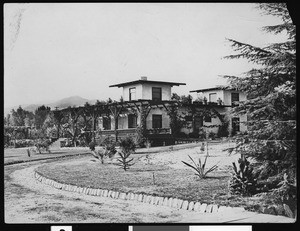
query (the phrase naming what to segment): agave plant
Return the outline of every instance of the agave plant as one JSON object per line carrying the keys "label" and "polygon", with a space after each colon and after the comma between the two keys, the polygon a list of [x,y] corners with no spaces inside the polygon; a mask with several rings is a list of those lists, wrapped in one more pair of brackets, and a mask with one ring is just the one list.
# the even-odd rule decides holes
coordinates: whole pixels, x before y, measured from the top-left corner
{"label": "agave plant", "polygon": [[192,160],[193,164],[193,165],[190,164],[184,161],[182,161],[184,164],[191,168],[196,172],[195,175],[196,175],[201,179],[206,178],[206,175],[211,172],[217,169],[218,168],[218,164],[219,162],[207,170],[205,168],[208,156],[207,154],[205,157],[203,165],[201,159],[199,156],[198,163],[197,163],[188,155],[191,160]]}

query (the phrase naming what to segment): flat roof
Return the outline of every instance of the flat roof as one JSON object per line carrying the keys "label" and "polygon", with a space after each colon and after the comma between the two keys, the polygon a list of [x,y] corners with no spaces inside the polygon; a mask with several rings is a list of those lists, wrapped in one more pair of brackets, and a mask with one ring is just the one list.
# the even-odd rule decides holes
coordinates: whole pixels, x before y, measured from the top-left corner
{"label": "flat roof", "polygon": [[237,90],[232,88],[231,88],[228,86],[218,86],[216,87],[208,88],[196,90],[188,91],[191,92],[202,92],[216,90]]}
{"label": "flat roof", "polygon": [[108,87],[120,87],[118,88],[122,87],[135,84],[142,84],[144,83],[159,84],[169,85],[173,86],[186,85],[186,83],[170,82],[160,81],[144,80],[134,80],[136,81],[132,81],[118,84],[111,85]]}

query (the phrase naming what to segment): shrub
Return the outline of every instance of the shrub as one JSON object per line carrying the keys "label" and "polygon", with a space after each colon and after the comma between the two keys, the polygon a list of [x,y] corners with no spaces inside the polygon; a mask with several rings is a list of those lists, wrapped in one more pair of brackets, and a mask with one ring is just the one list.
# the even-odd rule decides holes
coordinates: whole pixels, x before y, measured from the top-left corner
{"label": "shrub", "polygon": [[229,132],[228,128],[229,124],[228,121],[226,121],[222,123],[223,124],[219,126],[218,133],[217,132],[218,137],[227,137],[229,136]]}
{"label": "shrub", "polygon": [[145,135],[145,129],[143,127],[139,126],[138,126],[136,130],[137,135],[136,140],[136,144],[140,147],[142,148],[146,146],[146,143],[147,139]]}
{"label": "shrub", "polygon": [[206,139],[206,131],[202,129],[200,129],[199,132],[199,138],[203,140]]}
{"label": "shrub", "polygon": [[103,141],[102,144],[104,147],[104,155],[109,157],[110,158],[114,156],[117,151],[116,150],[116,143],[108,138],[107,136]]}
{"label": "shrub", "polygon": [[94,151],[95,149],[95,145],[96,147],[95,141],[94,143],[93,141],[89,143],[89,147],[91,151]]}
{"label": "shrub", "polygon": [[210,138],[213,140],[216,138],[216,134],[215,133],[211,131],[208,136]]}
{"label": "shrub", "polygon": [[48,151],[50,154],[51,152],[49,149],[49,147],[52,142],[48,139],[39,139],[41,140],[37,140],[35,143],[36,149],[41,155],[42,150]]}
{"label": "shrub", "polygon": [[186,138],[189,136],[187,134],[183,132],[179,132],[176,136],[179,138]]}
{"label": "shrub", "polygon": [[233,169],[234,171],[229,182],[229,190],[231,194],[235,194],[239,195],[248,196],[255,194],[257,191],[257,182],[256,175],[253,171],[253,169],[250,165],[250,162],[245,158],[247,157],[243,156],[238,160],[238,169],[235,163],[233,161]]}
{"label": "shrub", "polygon": [[17,140],[15,142],[13,141],[10,142],[14,145],[15,148],[28,147],[32,146],[34,145],[34,141],[33,140],[25,139],[21,139]]}
{"label": "shrub", "polygon": [[199,138],[199,133],[195,132],[192,132],[188,134],[188,137],[191,138]]}
{"label": "shrub", "polygon": [[281,202],[281,203],[286,204],[292,209],[292,211],[296,209],[297,202],[297,198],[296,185],[291,182],[288,178],[288,176],[286,173],[283,175],[283,179],[277,186],[277,188],[272,190],[272,192],[276,199]]}
{"label": "shrub", "polygon": [[136,146],[136,145],[132,137],[128,136],[127,137],[121,140],[120,143],[120,147],[122,151],[126,153],[130,153],[135,152]]}
{"label": "shrub", "polygon": [[102,164],[104,164],[104,159],[105,157],[109,157],[110,158],[114,156],[117,151],[116,150],[115,146],[115,142],[110,140],[109,137],[107,137],[102,141],[101,145],[103,146],[103,150],[101,150],[95,151],[95,147],[96,145],[94,141],[90,142],[89,147],[92,152],[92,154],[95,158],[100,159]]}

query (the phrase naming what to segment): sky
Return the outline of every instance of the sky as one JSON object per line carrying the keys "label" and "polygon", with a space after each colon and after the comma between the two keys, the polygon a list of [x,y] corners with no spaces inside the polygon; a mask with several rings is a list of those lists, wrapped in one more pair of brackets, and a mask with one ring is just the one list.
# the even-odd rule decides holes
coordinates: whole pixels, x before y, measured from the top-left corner
{"label": "sky", "polygon": [[105,100],[109,97],[118,100],[123,92],[120,88],[109,88],[109,85],[140,79],[141,76],[147,76],[149,80],[183,82],[185,86],[173,87],[173,91],[181,95],[190,93],[188,91],[226,84],[226,80],[220,75],[239,75],[251,68],[251,64],[244,60],[229,60],[222,57],[234,53],[226,37],[257,46],[266,46],[275,41],[279,41],[285,37],[275,36],[262,31],[263,26],[279,24],[280,19],[270,16],[262,15],[253,3],[63,3],[37,3],[15,4],[9,3],[4,5],[4,107],[36,103],[49,103],[63,98],[77,95],[89,99]]}

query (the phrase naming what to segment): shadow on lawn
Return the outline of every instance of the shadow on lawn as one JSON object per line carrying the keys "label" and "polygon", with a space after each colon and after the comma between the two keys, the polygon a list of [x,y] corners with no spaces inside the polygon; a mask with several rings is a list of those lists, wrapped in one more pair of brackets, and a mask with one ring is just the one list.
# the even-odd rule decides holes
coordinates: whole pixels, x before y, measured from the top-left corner
{"label": "shadow on lawn", "polygon": [[210,180],[208,179],[225,179],[230,177],[226,175],[221,175],[223,176],[206,176],[205,178],[201,178],[201,180],[198,176],[198,181],[205,180],[206,179]]}

